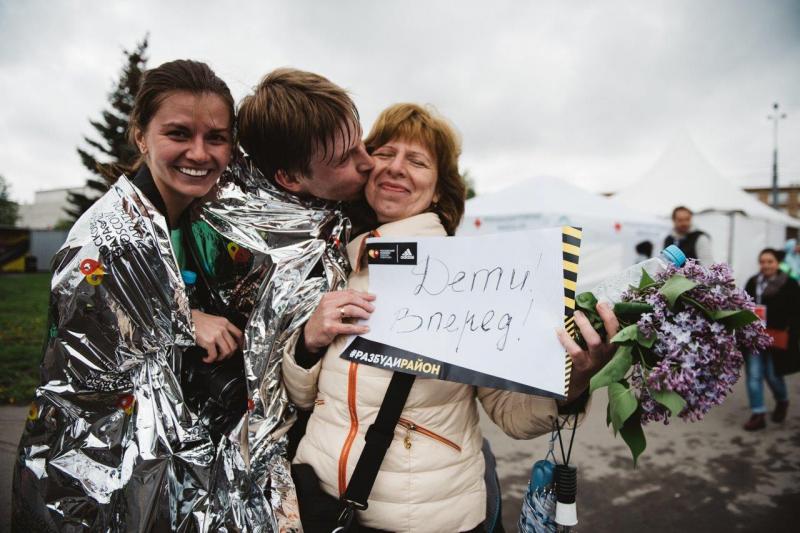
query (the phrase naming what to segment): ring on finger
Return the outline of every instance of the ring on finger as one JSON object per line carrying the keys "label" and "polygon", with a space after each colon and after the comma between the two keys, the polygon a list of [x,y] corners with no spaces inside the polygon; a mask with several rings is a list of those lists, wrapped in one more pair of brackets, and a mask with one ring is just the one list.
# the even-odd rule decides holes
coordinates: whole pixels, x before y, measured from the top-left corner
{"label": "ring on finger", "polygon": [[345,306],[343,306],[339,308],[340,315],[340,319],[343,320],[347,318],[348,318],[345,312],[344,307]]}

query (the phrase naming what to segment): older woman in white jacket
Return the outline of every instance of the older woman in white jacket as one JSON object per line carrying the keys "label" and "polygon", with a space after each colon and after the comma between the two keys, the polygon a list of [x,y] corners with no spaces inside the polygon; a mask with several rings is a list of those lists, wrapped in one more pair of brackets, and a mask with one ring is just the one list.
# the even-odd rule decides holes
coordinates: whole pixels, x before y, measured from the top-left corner
{"label": "older woman in white jacket", "polygon": [[[368,509],[358,512],[359,524],[382,531],[482,531],[486,507],[481,433],[477,405],[479,401],[493,421],[514,438],[529,439],[550,431],[558,414],[558,404],[551,399],[445,381],[417,378],[411,389],[395,433],[370,494]],[[348,290],[327,294],[298,337],[297,349],[285,352],[282,374],[291,400],[301,409],[313,411],[293,462],[312,466],[324,493],[337,498],[343,495],[365,443],[364,437],[383,400],[393,372],[340,359],[347,334],[366,333],[365,326],[353,324],[346,318],[367,318],[378,302],[368,293],[369,279],[363,252],[366,233],[349,242],[347,250],[353,268]],[[376,164],[364,193],[380,225],[370,234],[389,237],[453,235],[464,211],[465,185],[458,171],[459,141],[448,123],[427,109],[411,104],[397,104],[383,111],[365,142]],[[590,375],[610,357],[611,348],[602,342],[583,316],[575,319],[591,348],[584,353],[563,331],[558,334],[573,359],[574,375],[568,401],[582,395]],[[611,310],[600,308],[612,336],[618,326]]]}

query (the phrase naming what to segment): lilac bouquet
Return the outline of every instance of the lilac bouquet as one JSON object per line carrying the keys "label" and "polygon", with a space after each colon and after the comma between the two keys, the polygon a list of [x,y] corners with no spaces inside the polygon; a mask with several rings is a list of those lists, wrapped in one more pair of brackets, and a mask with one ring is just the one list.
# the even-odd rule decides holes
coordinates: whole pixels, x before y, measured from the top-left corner
{"label": "lilac bouquet", "polygon": [[[634,465],[647,444],[641,425],[655,421],[668,423],[670,416],[677,416],[686,421],[700,421],[712,406],[721,404],[740,376],[744,353],[766,349],[771,340],[755,313],[752,299],[742,290],[737,288],[728,266],[724,264],[715,264],[707,268],[691,260],[681,268],[671,266],[653,279],[645,270],[638,287],[631,287],[614,307],[621,329],[610,341],[618,346],[612,360],[591,379],[590,391],[607,386],[609,399],[607,421],[622,437],[632,452]],[[603,325],[595,309],[597,300],[591,292],[577,295],[576,304],[597,329]]]}

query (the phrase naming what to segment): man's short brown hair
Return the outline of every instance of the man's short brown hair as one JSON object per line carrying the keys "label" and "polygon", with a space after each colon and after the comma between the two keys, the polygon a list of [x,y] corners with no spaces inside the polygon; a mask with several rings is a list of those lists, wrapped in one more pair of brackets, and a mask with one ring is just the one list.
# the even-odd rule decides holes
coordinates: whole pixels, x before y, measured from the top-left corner
{"label": "man's short brown hair", "polygon": [[406,103],[397,103],[381,112],[365,141],[366,148],[369,154],[392,140],[402,140],[420,143],[428,149],[436,160],[437,174],[436,191],[440,199],[433,205],[431,210],[437,213],[448,234],[453,236],[464,214],[466,195],[466,184],[458,169],[458,160],[461,153],[461,143],[458,135],[449,122],[440,115],[431,107],[426,108],[416,104]]}
{"label": "man's short brown hair", "polygon": [[676,217],[679,212],[683,211],[687,212],[690,216],[693,216],[693,212],[688,207],[684,206],[681,205],[674,208],[672,212],[672,220],[675,220]]}
{"label": "man's short brown hair", "polygon": [[238,134],[240,143],[259,169],[271,180],[279,169],[291,174],[310,175],[310,165],[316,150],[321,149],[323,158],[333,158],[334,154],[329,152],[337,137],[341,136],[348,151],[354,128],[360,128],[358,111],[346,91],[320,75],[291,68],[279,68],[266,75],[251,94],[244,98],[239,108],[238,121]]}

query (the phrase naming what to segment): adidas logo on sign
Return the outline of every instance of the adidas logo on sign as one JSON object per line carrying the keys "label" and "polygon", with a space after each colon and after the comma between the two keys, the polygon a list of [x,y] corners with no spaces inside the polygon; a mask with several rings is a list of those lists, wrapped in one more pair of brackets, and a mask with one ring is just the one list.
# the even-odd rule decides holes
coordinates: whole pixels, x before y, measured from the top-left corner
{"label": "adidas logo on sign", "polygon": [[408,248],[401,254],[400,258],[406,260],[414,260],[415,258],[414,254],[413,254],[409,248]]}

